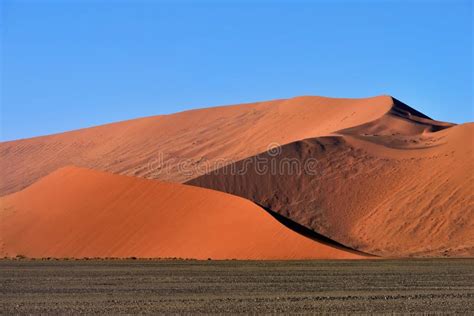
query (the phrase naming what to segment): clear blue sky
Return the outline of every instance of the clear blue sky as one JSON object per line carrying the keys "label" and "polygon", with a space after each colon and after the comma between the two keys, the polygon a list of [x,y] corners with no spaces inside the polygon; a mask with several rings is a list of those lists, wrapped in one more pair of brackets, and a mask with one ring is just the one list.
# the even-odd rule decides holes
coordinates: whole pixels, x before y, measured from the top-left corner
{"label": "clear blue sky", "polygon": [[459,123],[473,120],[473,10],[472,1],[257,1],[173,1],[58,1],[23,1],[1,0],[1,140],[7,140],[41,135],[143,116],[176,112],[193,108],[290,97],[300,95],[318,95],[340,97],[363,97],[384,94],[392,95],[434,118]]}

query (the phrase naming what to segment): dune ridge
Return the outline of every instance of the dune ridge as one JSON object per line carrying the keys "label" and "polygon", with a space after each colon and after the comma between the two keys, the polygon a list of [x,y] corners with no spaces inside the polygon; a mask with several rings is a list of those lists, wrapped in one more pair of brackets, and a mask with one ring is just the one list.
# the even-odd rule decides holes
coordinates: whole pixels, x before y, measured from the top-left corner
{"label": "dune ridge", "polygon": [[0,198],[0,226],[1,236],[0,255],[5,256],[49,257],[64,258],[105,257],[125,258],[129,257],[150,258],[237,259],[361,259],[371,257],[343,247],[333,246],[328,243],[305,237],[285,227],[264,210],[250,201],[224,193],[180,184],[175,184],[126,176],[115,175],[99,171],[73,167],[64,167],[43,178],[25,190]]}
{"label": "dune ridge", "polygon": [[[433,120],[395,99],[394,104],[386,114],[376,120],[336,132],[331,136],[311,138],[282,146],[280,155],[276,156],[271,152],[265,152],[191,180],[186,183],[234,194],[252,200],[328,237],[356,249],[387,257],[426,256],[474,256],[474,207],[473,148],[472,144],[474,124],[456,125]],[[256,161],[270,161],[281,167],[283,161],[299,161],[301,166],[311,159],[316,159],[314,174],[305,172],[290,174],[288,167],[282,172],[258,172]],[[248,171],[238,175],[232,170],[241,170],[245,164]]]}
{"label": "dune ridge", "polygon": [[[222,166],[221,161],[237,161],[257,154],[268,149],[271,144],[286,144],[302,139],[330,134],[338,130],[360,125],[375,120],[390,111],[393,105],[393,100],[389,95],[362,99],[344,99],[306,96],[280,100],[193,110],[174,114],[149,117],[115,123],[58,134],[0,143],[0,166],[2,173],[0,180],[0,196],[18,191],[33,183],[40,178],[63,166],[72,165],[126,175],[177,182],[184,182],[203,174],[216,166]],[[184,162],[187,168],[182,168]]]}

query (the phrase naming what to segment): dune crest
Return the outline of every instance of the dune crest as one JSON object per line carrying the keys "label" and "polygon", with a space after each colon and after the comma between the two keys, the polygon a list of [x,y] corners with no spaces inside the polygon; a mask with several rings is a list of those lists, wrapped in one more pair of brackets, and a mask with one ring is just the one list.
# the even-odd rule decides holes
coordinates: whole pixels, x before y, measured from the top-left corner
{"label": "dune crest", "polygon": [[63,166],[72,165],[101,170],[119,174],[177,182],[184,182],[205,173],[227,161],[237,161],[257,154],[268,149],[271,144],[285,144],[307,138],[331,134],[335,131],[356,126],[375,120],[391,110],[393,103],[392,97],[384,96],[362,99],[344,99],[307,96],[288,99],[194,110],[174,114],[142,118],[46,136],[0,143],[0,166],[2,173],[0,180],[0,196],[21,190],[42,177]]}
{"label": "dune crest", "polygon": [[360,253],[307,238],[285,227],[264,210],[253,203],[244,199],[219,192],[180,184],[163,183],[158,181],[115,175],[103,172],[73,167],[64,167],[43,178],[25,190],[0,198],[1,256],[23,255],[29,257],[76,257],[134,257],[216,259],[359,259],[371,257]]}
{"label": "dune crest", "polygon": [[[312,138],[287,144],[280,148],[280,153],[277,157],[271,152],[265,152],[191,180],[188,184],[219,190],[252,200],[328,237],[356,249],[386,257],[425,256],[474,256],[474,199],[472,195],[474,191],[474,158],[472,142],[474,131],[474,123],[459,125],[435,121],[396,100],[393,107],[383,116],[373,121],[335,132],[332,136]],[[290,173],[288,161],[297,161],[301,167],[312,158],[316,160],[313,172],[309,173],[302,169],[300,173]],[[257,161],[268,161],[269,165],[285,166],[284,171],[258,173]],[[248,171],[240,175],[232,171],[241,169],[245,166]]]}

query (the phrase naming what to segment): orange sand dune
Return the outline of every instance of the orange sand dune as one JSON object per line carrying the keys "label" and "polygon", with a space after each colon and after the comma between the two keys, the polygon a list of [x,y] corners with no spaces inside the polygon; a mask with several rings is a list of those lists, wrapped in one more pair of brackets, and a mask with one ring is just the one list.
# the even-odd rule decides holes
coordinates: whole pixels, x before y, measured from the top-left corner
{"label": "orange sand dune", "polygon": [[[149,205],[159,206],[152,198],[139,199],[134,188],[128,193],[126,181],[134,187],[147,186],[142,195],[162,187],[171,188],[171,184],[162,184],[127,178],[117,177],[122,185],[118,188],[126,197],[105,188],[93,182],[98,179],[115,177],[87,171],[92,195],[85,186],[76,192],[67,186],[44,183],[64,183],[56,173],[25,190],[18,192],[58,168],[73,165],[128,175],[179,182],[215,189],[243,197],[349,247],[383,256],[474,256],[473,145],[473,124],[459,125],[435,121],[388,95],[364,99],[340,99],[317,97],[306,97],[196,110],[169,115],[143,118],[53,135],[0,143],[0,196],[17,192],[5,198],[18,213],[24,223],[33,218],[45,228],[33,224],[34,229],[11,225],[5,230],[28,236],[43,229],[52,229],[57,217],[67,223],[69,217],[79,222],[78,217],[97,215],[106,229],[105,234],[98,225],[84,231],[79,239],[64,239],[69,245],[86,239],[92,242],[75,250],[77,255],[85,255],[80,251],[94,247],[90,236],[106,236],[109,231],[117,235],[122,245],[130,237],[146,244],[139,230],[152,223],[141,223],[145,217],[129,218],[135,226],[125,227],[120,232],[114,229],[126,224],[112,216],[111,210],[128,217],[135,213],[152,212]],[[205,201],[188,204],[181,191],[204,192],[177,185],[175,194],[170,189],[153,197],[168,207],[166,213],[179,214],[192,206],[210,207],[212,215],[214,193],[204,193]],[[315,174],[280,174],[257,172],[255,158],[268,158],[288,167],[295,161],[301,163],[315,158]],[[232,174],[228,168],[246,164],[247,170],[245,174]],[[226,203],[226,212],[233,210],[243,217],[239,203]],[[118,247],[123,255],[132,253],[140,247],[133,243],[124,248]],[[56,202],[53,198],[55,185],[63,197]],[[279,150],[267,152],[269,146],[282,145]],[[221,209],[230,196],[219,198]],[[169,202],[168,195],[181,200],[176,204]],[[235,242],[231,248],[247,249]],[[41,220],[42,213],[54,215]],[[116,203],[109,195],[120,198]],[[102,190],[105,195],[97,194],[95,190]],[[107,225],[107,220],[118,225]],[[11,219],[17,218],[6,211]],[[68,169],[59,174],[73,172]],[[169,217],[170,223],[178,219]]]}
{"label": "orange sand dune", "polygon": [[305,138],[327,135],[335,131],[363,124],[381,117],[392,107],[393,101],[388,95],[365,99],[341,99],[317,97],[299,97],[290,99],[194,110],[175,114],[143,118],[53,135],[0,143],[0,167],[2,174],[0,181],[0,196],[20,190],[38,179],[63,166],[74,165],[129,175],[179,182],[183,182],[225,164],[229,161],[236,161],[265,151],[271,143],[286,144]]}
{"label": "orange sand dune", "polygon": [[359,259],[368,257],[352,251],[306,238],[286,227],[265,211],[250,201],[220,192],[179,184],[164,183],[157,181],[117,175],[74,167],[65,167],[43,178],[25,190],[0,198],[0,251],[3,256],[23,255],[31,257],[174,257],[204,259],[313,259],[318,258]]}
{"label": "orange sand dune", "polygon": [[[356,249],[384,256],[474,256],[474,173],[473,145],[474,123],[457,126],[451,124],[433,121],[395,100],[394,107],[382,117],[359,126],[339,131],[332,136],[309,139],[288,144],[280,148],[281,153],[266,152],[192,180],[188,183],[230,193],[250,199],[330,238]],[[268,161],[267,166],[277,166],[274,172],[259,172],[256,161]],[[302,166],[315,159],[312,170],[296,169],[290,163],[297,162]],[[245,166],[247,171],[241,174],[237,173]]]}

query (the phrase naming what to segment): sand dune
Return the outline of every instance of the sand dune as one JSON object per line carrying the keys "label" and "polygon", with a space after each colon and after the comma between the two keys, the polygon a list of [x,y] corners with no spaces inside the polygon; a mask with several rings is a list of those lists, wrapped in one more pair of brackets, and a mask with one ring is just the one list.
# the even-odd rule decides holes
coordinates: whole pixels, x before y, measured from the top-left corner
{"label": "sand dune", "polygon": [[[0,187],[4,248],[10,254],[21,250],[27,255],[70,256],[165,256],[229,258],[305,258],[309,256],[342,257],[353,254],[329,247],[319,250],[322,246],[291,231],[250,200],[310,229],[320,241],[324,236],[352,248],[386,257],[423,256],[474,256],[474,183],[473,124],[456,125],[434,120],[388,95],[364,99],[340,99],[317,97],[304,97],[188,111],[171,115],[148,117],[53,135],[0,143]],[[137,177],[133,178],[69,168],[58,171],[36,183],[39,179],[68,164]],[[190,184],[233,194],[249,200],[182,185],[146,181],[140,177]],[[283,172],[261,172],[261,159],[266,161],[263,167],[272,168],[273,161]],[[303,244],[290,253],[287,246],[295,242]],[[290,170],[296,161],[301,172],[292,174]],[[264,247],[254,246],[256,232]],[[233,168],[247,170],[242,175],[232,172]],[[215,235],[205,227],[220,227]],[[211,241],[222,236],[225,244]],[[275,150],[267,151],[273,145],[282,145]],[[303,169],[309,160],[310,172]],[[192,239],[184,238],[190,231]]]}
{"label": "sand dune", "polygon": [[365,99],[341,99],[318,97],[300,97],[289,99],[195,110],[175,114],[143,118],[53,135],[0,143],[0,166],[2,173],[0,180],[0,196],[20,190],[40,178],[63,166],[74,165],[122,174],[179,182],[183,182],[223,165],[228,161],[236,161],[265,151],[271,143],[285,144],[306,138],[329,134],[338,130],[355,126],[377,119],[389,110],[393,102],[391,97],[382,96]]}
{"label": "sand dune", "polygon": [[56,171],[24,190],[1,198],[0,205],[1,256],[24,255],[30,257],[173,257],[203,259],[308,259],[313,258],[358,259],[366,257],[355,252],[306,238],[286,227],[265,211],[250,201],[220,192],[179,184],[164,183],[157,181],[117,175],[74,167],[65,167]]}
{"label": "sand dune", "polygon": [[[472,139],[474,135],[474,124],[456,125],[434,121],[396,101],[393,108],[380,118],[355,127],[339,131],[332,136],[307,139],[282,146],[279,156],[266,152],[190,181],[191,184],[223,191],[247,198],[290,218],[322,234],[353,248],[384,256],[474,256],[474,201],[472,193],[474,189],[473,173],[474,167]],[[267,165],[279,166],[272,172],[259,172],[256,161],[268,161]],[[298,162],[302,167],[314,158],[315,164],[311,170],[297,169],[290,162]],[[245,167],[247,171],[241,175],[234,171]]]}

